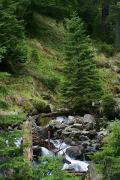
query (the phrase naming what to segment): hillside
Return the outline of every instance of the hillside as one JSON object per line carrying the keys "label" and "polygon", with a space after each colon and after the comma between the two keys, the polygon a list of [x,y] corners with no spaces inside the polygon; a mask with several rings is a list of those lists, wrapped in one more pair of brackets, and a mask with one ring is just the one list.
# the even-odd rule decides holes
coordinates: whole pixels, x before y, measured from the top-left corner
{"label": "hillside", "polygon": [[[107,5],[100,2],[93,3],[93,1],[89,2],[67,1],[39,1],[41,2],[22,0],[20,3],[15,0],[6,3],[2,0],[0,6],[1,10],[0,15],[4,15],[0,17],[0,59],[0,144],[1,148],[0,153],[0,178],[20,179],[51,180],[60,180],[75,179],[88,180],[91,175],[97,177],[96,166],[105,180],[107,180],[108,176],[104,177],[103,168],[109,169],[109,165],[107,158],[111,157],[111,163],[116,165],[112,167],[115,175],[110,175],[111,178],[119,174],[119,164],[117,160],[119,157],[119,151],[115,151],[115,147],[119,147],[119,137],[120,99],[120,58],[119,43],[114,45],[114,31],[113,24],[115,26],[114,14],[110,11],[109,18],[105,17],[103,5]],[[102,11],[103,20],[102,22],[103,32],[99,32],[101,24],[100,11]],[[110,8],[115,4],[111,1]],[[59,171],[62,168],[68,171]],[[106,147],[106,141],[108,145],[108,150]],[[90,162],[94,161],[95,165]],[[93,169],[89,170],[88,166]],[[109,137],[104,139],[107,135]],[[104,165],[104,158],[106,163]]]}

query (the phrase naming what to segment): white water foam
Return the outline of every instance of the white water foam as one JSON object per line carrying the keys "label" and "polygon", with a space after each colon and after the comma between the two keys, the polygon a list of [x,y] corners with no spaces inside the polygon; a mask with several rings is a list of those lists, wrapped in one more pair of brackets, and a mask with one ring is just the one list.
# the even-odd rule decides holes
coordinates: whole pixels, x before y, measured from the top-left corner
{"label": "white water foam", "polygon": [[72,164],[67,164],[66,162],[63,166],[62,170],[73,170],[73,169],[77,172],[87,172],[88,170],[88,166],[90,165],[86,162],[81,161],[77,160],[75,160],[71,158],[67,155],[65,156],[66,160],[67,160]]}
{"label": "white water foam", "polygon": [[54,154],[46,148],[45,147],[41,147],[41,155],[44,156],[50,156],[50,157],[54,156]]}

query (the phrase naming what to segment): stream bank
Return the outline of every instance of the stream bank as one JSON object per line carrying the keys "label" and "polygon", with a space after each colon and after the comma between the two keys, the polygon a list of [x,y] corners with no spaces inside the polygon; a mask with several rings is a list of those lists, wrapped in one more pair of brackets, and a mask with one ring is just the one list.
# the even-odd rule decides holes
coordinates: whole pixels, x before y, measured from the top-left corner
{"label": "stream bank", "polygon": [[[108,133],[106,129],[102,128],[96,128],[96,120],[94,116],[90,114],[85,114],[83,117],[79,116],[59,116],[55,118],[54,117],[50,117],[47,125],[43,126],[42,119],[39,115],[35,115],[31,116],[29,115],[28,119],[31,123],[32,120],[33,143],[33,150],[34,160],[36,161],[39,157],[40,156],[62,156],[63,158],[63,165],[62,170],[73,171],[71,172],[80,173],[84,173],[88,172],[89,167],[91,164],[91,160],[89,156],[91,154],[92,154],[97,151],[101,148],[104,142],[104,138],[107,134]],[[35,123],[39,121],[39,126]],[[41,122],[41,127],[40,125]]]}

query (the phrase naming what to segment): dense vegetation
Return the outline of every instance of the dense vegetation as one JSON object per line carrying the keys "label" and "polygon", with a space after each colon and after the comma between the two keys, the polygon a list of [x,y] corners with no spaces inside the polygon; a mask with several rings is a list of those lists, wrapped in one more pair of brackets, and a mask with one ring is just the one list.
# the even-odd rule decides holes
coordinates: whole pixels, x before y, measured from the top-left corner
{"label": "dense vegetation", "polygon": [[92,44],[90,38],[86,36],[82,21],[79,17],[75,16],[73,16],[73,18],[69,21],[68,22],[67,27],[68,35],[67,42],[65,47],[65,51],[66,61],[64,71],[66,79],[63,86],[63,93],[67,101],[68,99],[70,106],[70,107],[76,109],[80,111],[81,107],[84,109],[87,107],[91,106],[92,102],[99,100],[102,95],[102,89],[100,83],[100,78],[96,68],[94,57],[94,52],[92,48]]}
{"label": "dense vegetation", "polygon": [[[59,180],[66,179],[79,179],[76,177],[71,177],[69,174],[59,171],[61,167],[60,160],[56,159],[47,159],[48,163],[48,169],[52,171],[52,176],[46,177],[46,172],[44,169],[44,161],[40,166],[33,168],[29,167],[23,156],[24,146],[17,147],[15,143],[23,134],[20,126],[28,113],[33,108],[46,109],[49,111],[49,104],[52,104],[54,109],[64,106],[80,113],[86,112],[99,114],[98,111],[93,111],[94,106],[99,104],[103,107],[103,114],[108,120],[114,120],[116,116],[119,118],[119,113],[115,112],[116,103],[115,98],[119,98],[120,92],[119,55],[118,55],[120,48],[120,0],[61,0],[0,0],[0,148],[0,179],[51,179]],[[117,180],[120,173],[119,170],[120,165],[119,161],[120,157],[119,151],[120,147],[119,141],[120,131],[120,123],[118,122],[113,125],[112,131],[107,140],[107,145],[99,152],[93,158],[98,166],[100,173],[104,174],[103,179]]]}

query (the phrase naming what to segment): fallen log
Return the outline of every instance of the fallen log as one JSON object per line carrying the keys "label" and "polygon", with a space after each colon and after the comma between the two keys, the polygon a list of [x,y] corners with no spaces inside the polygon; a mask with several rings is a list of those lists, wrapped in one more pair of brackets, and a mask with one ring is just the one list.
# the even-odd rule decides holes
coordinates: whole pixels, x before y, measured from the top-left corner
{"label": "fallen log", "polygon": [[58,116],[64,116],[75,115],[75,111],[74,113],[72,110],[60,110],[62,111],[48,113],[41,113],[40,116],[41,118],[48,117],[53,117],[54,118]]}

